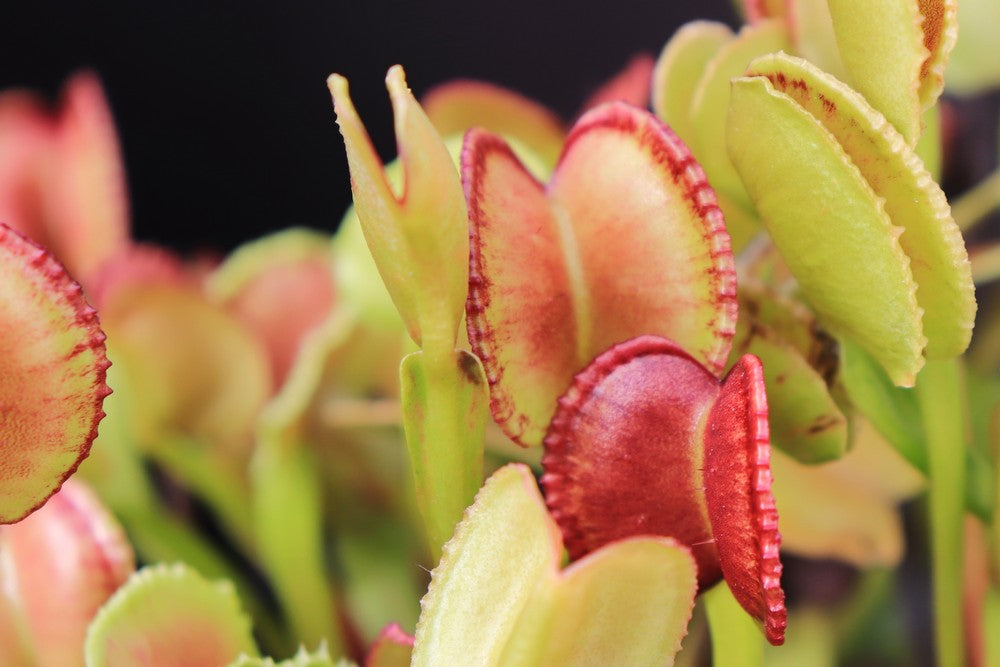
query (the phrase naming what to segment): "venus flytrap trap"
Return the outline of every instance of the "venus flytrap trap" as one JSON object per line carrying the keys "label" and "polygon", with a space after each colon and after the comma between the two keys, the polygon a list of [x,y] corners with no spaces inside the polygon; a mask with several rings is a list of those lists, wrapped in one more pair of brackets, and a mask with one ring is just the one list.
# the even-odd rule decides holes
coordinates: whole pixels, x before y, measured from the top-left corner
{"label": "venus flytrap trap", "polygon": [[4,279],[0,285],[0,304],[3,326],[7,334],[0,345],[0,388],[4,417],[0,424],[3,460],[0,466],[0,523],[18,522],[44,503],[76,469],[88,453],[103,415],[102,401],[111,392],[105,382],[108,367],[104,339],[95,310],[85,302],[81,288],[49,253],[7,226],[0,224],[0,254],[4,267]]}
{"label": "venus flytrap trap", "polygon": [[[512,438],[524,445],[539,445],[558,398],[576,371],[613,343],[649,331],[672,337],[715,372],[724,366],[735,321],[735,272],[722,217],[700,169],[676,137],[652,117],[626,105],[612,103],[586,113],[572,130],[548,188],[541,186],[500,137],[479,130],[468,133],[462,157],[463,177],[469,200],[472,245],[469,297],[467,308],[470,343],[483,362],[491,387],[491,407],[496,420]],[[618,259],[630,258],[624,267]]]}
{"label": "venus flytrap trap", "polygon": [[33,664],[52,667],[77,664],[89,624],[98,610],[135,570],[135,557],[122,528],[87,486],[72,478],[43,507],[19,523],[0,527],[0,552],[3,564],[0,580],[4,592],[0,599],[4,629],[0,633],[0,647],[5,663],[14,667]]}
{"label": "venus flytrap trap", "polygon": [[696,586],[696,566],[687,549],[668,537],[637,537],[608,545],[560,571],[561,543],[558,529],[546,510],[531,472],[525,466],[513,465],[500,469],[487,481],[444,551],[425,598],[413,648],[412,665],[470,664],[493,665],[605,664],[656,665],[671,664],[686,630]]}

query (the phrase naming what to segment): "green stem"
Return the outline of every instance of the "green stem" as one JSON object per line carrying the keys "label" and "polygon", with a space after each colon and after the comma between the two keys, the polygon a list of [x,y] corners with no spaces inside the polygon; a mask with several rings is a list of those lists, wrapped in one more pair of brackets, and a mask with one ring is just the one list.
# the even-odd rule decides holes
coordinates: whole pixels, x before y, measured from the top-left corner
{"label": "green stem", "polygon": [[307,646],[314,646],[325,640],[333,656],[343,652],[341,629],[335,614],[336,606],[325,568],[321,487],[317,464],[308,449],[300,444],[261,439],[252,466],[254,515],[258,552],[286,616],[295,639]]}
{"label": "green stem", "polygon": [[488,414],[488,396],[485,377],[477,358],[467,352],[450,350],[445,354],[426,349],[407,356],[400,366],[404,429],[414,477],[418,505],[424,520],[428,544],[435,562],[440,556],[442,547],[450,538],[465,509],[472,501],[481,484],[485,426]]}
{"label": "green stem", "polygon": [[757,623],[736,601],[726,583],[722,581],[703,595],[708,620],[711,639],[713,664],[717,667],[758,667],[763,665],[764,657],[765,639]]}
{"label": "green stem", "polygon": [[1000,207],[1000,168],[956,199],[951,207],[952,215],[961,230],[967,231],[997,208]]}
{"label": "green stem", "polygon": [[962,378],[958,361],[954,360],[929,360],[917,380],[916,389],[928,445],[929,473],[929,504],[936,650],[937,664],[943,667],[958,667],[964,663],[963,613],[961,592],[963,588],[963,521],[965,470],[964,411]]}
{"label": "green stem", "polygon": [[150,448],[149,456],[176,478],[206,504],[219,521],[222,528],[247,555],[253,555],[253,532],[248,491],[245,482],[219,452],[213,452],[208,444],[183,435],[174,435],[166,438],[155,447]]}
{"label": "green stem", "polygon": [[1000,633],[990,629],[1000,628],[1000,591],[992,587],[986,594],[984,602],[983,626],[986,630],[984,634],[985,644],[985,667],[1000,667]]}

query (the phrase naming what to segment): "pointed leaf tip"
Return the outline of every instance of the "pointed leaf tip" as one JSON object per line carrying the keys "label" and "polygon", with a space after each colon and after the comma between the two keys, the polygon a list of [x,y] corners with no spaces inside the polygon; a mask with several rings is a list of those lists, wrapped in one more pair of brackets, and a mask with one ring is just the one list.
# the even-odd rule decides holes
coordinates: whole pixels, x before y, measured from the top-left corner
{"label": "pointed leaf tip", "polygon": [[96,311],[85,302],[81,288],[49,253],[8,227],[0,223],[0,264],[5,267],[4,279],[0,283],[0,405],[4,405],[4,417],[0,422],[0,523],[18,521],[49,498],[85,458],[97,433],[98,424],[103,417],[102,401],[110,392],[105,380],[109,364]]}
{"label": "pointed leaf tip", "polygon": [[407,667],[411,662],[414,637],[405,632],[398,623],[391,623],[382,629],[370,648],[364,662],[364,667]]}
{"label": "pointed leaf tip", "polygon": [[402,68],[396,65],[387,73],[386,82],[393,107],[397,144],[404,175],[402,189],[397,195],[387,180],[385,170],[351,101],[346,80],[334,73],[328,80],[349,163],[355,207],[367,244],[393,301],[403,318],[413,340],[423,347],[427,337],[440,347],[454,348],[466,295],[468,263],[468,227],[465,203],[458,175],[449,151],[407,86]]}

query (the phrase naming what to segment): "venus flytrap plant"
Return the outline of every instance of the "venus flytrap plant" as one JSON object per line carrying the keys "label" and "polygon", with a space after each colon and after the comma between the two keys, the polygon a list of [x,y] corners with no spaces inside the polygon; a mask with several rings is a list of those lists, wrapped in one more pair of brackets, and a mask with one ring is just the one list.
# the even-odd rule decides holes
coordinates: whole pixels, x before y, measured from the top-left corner
{"label": "venus flytrap plant", "polygon": [[88,666],[123,667],[136,664],[159,665],[183,664],[192,665],[226,665],[238,659],[241,654],[257,656],[257,649],[250,631],[250,620],[242,611],[232,586],[227,583],[209,582],[188,567],[177,564],[146,567],[133,574],[101,610],[87,632],[84,654]]}
{"label": "venus flytrap plant", "polygon": [[[728,134],[730,151],[779,250],[826,326],[836,334],[851,337],[881,362],[896,383],[911,386],[926,354],[945,358],[962,352],[969,343],[975,307],[970,269],[961,235],[948,213],[945,197],[904,142],[862,98],[802,60],[776,56],[750,65],[750,77],[735,82]],[[783,159],[767,163],[782,173],[760,168],[764,152],[777,151]],[[885,287],[870,293],[872,300],[861,303],[854,297],[874,282]],[[800,151],[794,146],[807,135],[820,150]],[[829,228],[838,230],[836,247],[820,242]],[[804,197],[828,199],[804,209],[793,204]],[[762,129],[751,125],[764,116],[770,120]],[[826,178],[827,186],[815,191],[810,185]],[[802,215],[817,216],[803,225]]]}
{"label": "venus flytrap plant", "polygon": [[[997,533],[996,453],[989,444],[1000,384],[966,375],[956,358],[968,347],[976,304],[964,243],[940,189],[934,104],[954,32],[954,2],[898,0],[856,6],[834,0],[756,0],[743,3],[749,24],[736,34],[721,24],[692,22],[673,37],[656,63],[640,57],[586,104],[610,98],[652,105],[678,134],[641,109],[615,100],[584,111],[571,131],[542,106],[490,83],[454,81],[427,94],[423,114],[397,66],[388,74],[400,160],[384,169],[339,76],[328,81],[349,157],[356,208],[331,246],[325,236],[293,231],[243,247],[219,266],[193,266],[127,239],[121,168],[106,108],[93,79],[75,80],[60,115],[49,116],[25,96],[0,97],[0,204],[21,228],[42,235],[78,268],[109,332],[115,394],[87,475],[121,518],[142,560],[191,563],[148,567],[123,586],[91,624],[85,652],[90,665],[169,664],[323,667],[371,639],[364,665],[671,664],[699,593],[709,621],[715,665],[845,660],[842,624],[828,610],[792,609],[791,654],[774,654],[762,638],[782,644],[787,621],[778,550],[870,568],[894,566],[904,553],[898,504],[929,484],[939,662],[960,663],[963,637],[977,645],[978,613],[961,625],[961,513],[970,512]],[[27,485],[15,487],[25,465],[1,465],[0,504],[8,519],[25,513],[54,491],[88,448],[106,391],[99,331],[79,292],[44,252],[0,226],[0,248],[14,277],[0,285],[10,343],[0,359],[15,380],[1,396],[22,417],[56,394],[63,412],[38,418],[66,448]],[[0,607],[0,645],[22,660],[72,660],[85,622],[112,585],[78,567],[62,579],[69,601],[36,585],[64,552],[37,544],[59,541],[68,555],[101,550],[58,521],[0,528],[0,577],[19,567],[19,598]],[[419,551],[408,489],[395,476],[403,422],[425,535],[436,563],[413,637]],[[486,406],[539,472],[545,498],[526,466],[504,466],[480,488]],[[39,434],[16,427],[3,434],[2,446],[31,463]],[[878,572],[867,575],[846,615],[881,597]],[[31,520],[67,519],[71,485]],[[392,378],[384,359],[398,359],[404,329],[419,347]],[[209,510],[210,530],[184,509],[191,498]],[[48,604],[71,603],[58,623],[41,623]],[[971,605],[996,615],[996,585]],[[289,656],[299,640],[310,648],[281,663],[256,655],[264,651]],[[986,190],[970,202],[970,219],[990,208]],[[234,594],[229,577],[256,621],[256,638]],[[69,627],[72,640],[35,640]],[[158,491],[146,466],[151,460],[167,493]]]}
{"label": "venus flytrap plant", "polygon": [[754,356],[743,357],[720,385],[717,378],[670,341],[645,335],[609,349],[578,375],[560,403],[546,439],[545,473],[542,478],[550,509],[562,529],[571,557],[578,557],[615,540],[639,534],[669,535],[690,547],[698,565],[698,585],[703,591],[724,576],[739,604],[764,625],[766,637],[773,644],[783,643],[786,618],[778,552],[780,541],[771,484],[766,399],[760,362]]}

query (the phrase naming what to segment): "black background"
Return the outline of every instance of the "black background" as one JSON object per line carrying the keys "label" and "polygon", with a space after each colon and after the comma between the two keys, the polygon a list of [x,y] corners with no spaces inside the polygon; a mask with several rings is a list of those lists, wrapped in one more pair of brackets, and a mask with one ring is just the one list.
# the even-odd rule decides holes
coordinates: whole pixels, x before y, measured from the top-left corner
{"label": "black background", "polygon": [[569,117],[590,91],[621,68],[632,54],[643,50],[656,54],[674,30],[688,19],[705,18],[737,23],[729,1],[685,2],[626,0],[578,3],[511,1],[493,4],[447,0],[425,3],[342,1],[282,3],[276,1],[166,2],[65,2],[0,0],[0,87],[26,86],[55,98],[63,80],[73,71],[87,66],[101,74],[119,127],[131,192],[134,236],[188,250],[212,247],[221,250],[291,224],[333,230],[350,200],[347,167],[324,79],[334,70],[350,78],[353,96],[383,157],[394,155],[390,109],[383,81],[388,66],[402,62],[417,96],[436,83],[463,76],[490,80],[521,91]]}

